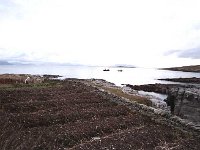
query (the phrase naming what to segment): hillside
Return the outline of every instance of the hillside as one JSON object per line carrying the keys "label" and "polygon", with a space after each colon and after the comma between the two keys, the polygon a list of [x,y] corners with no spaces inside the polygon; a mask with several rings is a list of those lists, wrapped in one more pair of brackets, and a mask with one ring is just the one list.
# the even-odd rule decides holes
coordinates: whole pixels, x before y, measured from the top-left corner
{"label": "hillside", "polygon": [[179,67],[165,68],[161,68],[164,70],[180,71],[189,72],[200,72],[200,65],[194,65],[190,66],[185,66]]}

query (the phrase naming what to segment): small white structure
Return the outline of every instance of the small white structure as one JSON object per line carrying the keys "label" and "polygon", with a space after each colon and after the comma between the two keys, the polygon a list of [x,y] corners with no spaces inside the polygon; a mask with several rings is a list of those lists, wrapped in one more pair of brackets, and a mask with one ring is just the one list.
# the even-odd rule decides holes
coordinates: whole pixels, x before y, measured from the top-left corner
{"label": "small white structure", "polygon": [[30,77],[27,77],[25,80],[25,84],[29,83],[27,82],[30,81]]}

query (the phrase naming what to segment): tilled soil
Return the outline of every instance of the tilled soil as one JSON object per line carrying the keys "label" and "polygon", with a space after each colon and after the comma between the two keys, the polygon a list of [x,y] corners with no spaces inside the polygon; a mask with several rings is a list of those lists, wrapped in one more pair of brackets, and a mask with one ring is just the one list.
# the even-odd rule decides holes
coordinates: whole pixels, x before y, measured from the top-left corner
{"label": "tilled soil", "polygon": [[112,96],[93,87],[84,84],[75,79],[73,80],[57,81],[60,83],[51,86],[43,87],[29,87],[0,89],[0,148],[3,150],[33,150],[83,149],[113,149],[154,149],[158,150],[163,149],[200,149],[200,138],[195,134],[184,132],[176,128],[154,122],[150,117],[141,114],[137,111],[131,110],[122,104],[118,104],[112,101]]}

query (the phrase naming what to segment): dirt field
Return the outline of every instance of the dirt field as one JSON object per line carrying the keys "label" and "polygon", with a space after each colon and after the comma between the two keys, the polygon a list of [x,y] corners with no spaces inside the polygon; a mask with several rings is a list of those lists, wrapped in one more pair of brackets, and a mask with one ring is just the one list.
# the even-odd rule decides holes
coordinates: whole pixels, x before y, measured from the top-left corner
{"label": "dirt field", "polygon": [[95,149],[110,150],[119,149],[123,150],[130,149],[154,149],[158,150],[167,149],[186,150],[195,149],[199,149],[200,145],[200,137],[191,133],[182,131],[172,127],[154,122],[150,117],[143,115],[136,111],[128,109],[126,106],[118,104],[112,101],[112,97],[106,93],[98,90],[98,89],[84,84],[75,79],[71,79],[63,81],[46,81],[46,83],[35,85],[8,86],[0,89],[0,146],[2,150],[60,150],[69,149],[74,150]]}

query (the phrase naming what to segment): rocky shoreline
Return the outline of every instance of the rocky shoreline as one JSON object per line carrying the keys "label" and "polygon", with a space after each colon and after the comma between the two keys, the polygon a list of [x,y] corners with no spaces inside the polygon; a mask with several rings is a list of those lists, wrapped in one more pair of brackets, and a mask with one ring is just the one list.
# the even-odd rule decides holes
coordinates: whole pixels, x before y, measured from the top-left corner
{"label": "rocky shoreline", "polygon": [[196,84],[200,84],[200,78],[192,77],[194,78],[173,78],[159,79],[157,80],[168,81],[176,82],[185,83]]}
{"label": "rocky shoreline", "polygon": [[[173,122],[177,122],[181,124],[181,126],[192,128],[192,129],[200,131],[200,123],[199,119],[200,115],[195,111],[199,112],[193,108],[193,109],[192,113],[188,115],[188,112],[184,112],[182,113],[187,113],[188,117],[183,117],[183,114],[180,113],[180,110],[184,110],[183,108],[181,109],[180,107],[184,107],[186,106],[181,106],[177,104],[175,109],[176,111],[172,113],[170,111],[170,107],[168,110],[167,104],[171,102],[166,101],[169,100],[169,95],[168,98],[164,101],[154,101],[155,98],[152,98],[148,96],[146,96],[147,100],[152,101],[151,106],[147,106],[136,101],[131,101],[128,99],[122,96],[121,98],[124,100],[117,99],[123,103],[124,101],[124,104],[130,106],[131,104],[133,108],[143,112],[147,115],[153,114],[157,116],[162,116],[166,117],[166,120],[172,120]],[[187,86],[182,85],[178,85],[170,84],[172,85],[160,84],[154,84],[137,86],[133,86],[129,84],[124,87],[118,87],[114,85],[114,84],[101,79],[93,79],[91,80],[85,80],[84,83],[91,85],[99,89],[99,90],[107,92],[115,97],[116,95],[115,93],[105,90],[106,89],[102,87],[109,87],[121,89],[123,92],[129,95],[133,95],[142,96],[136,91],[141,90],[149,92],[154,92],[164,94],[171,94],[173,91],[171,91],[177,88],[177,87],[182,88],[182,90],[186,88]],[[194,93],[188,91],[190,90],[195,91],[196,94],[200,94],[199,89],[189,87],[184,98],[185,100],[189,97],[193,97]],[[200,108],[198,105],[193,106],[198,109]],[[194,111],[196,114],[196,116],[193,115]],[[181,89],[180,89],[179,93],[180,94],[181,94]],[[179,113],[177,113],[177,110],[179,110]],[[176,96],[180,96],[181,95]]]}
{"label": "rocky shoreline", "polygon": [[[149,92],[154,92],[168,95],[167,99],[165,101],[170,107],[171,113],[180,117],[183,119],[186,119],[198,125],[196,126],[199,126],[200,122],[200,87],[197,82],[192,82],[197,80],[198,82],[199,78],[176,78],[172,79],[166,79],[169,81],[171,81],[176,82],[174,81],[188,83],[190,84],[153,84],[136,86],[130,85],[125,85],[135,90],[141,90]],[[163,80],[167,80],[165,79],[163,79]]]}

